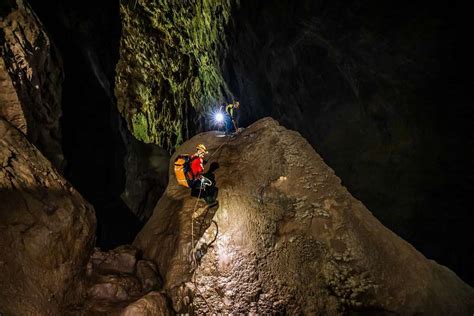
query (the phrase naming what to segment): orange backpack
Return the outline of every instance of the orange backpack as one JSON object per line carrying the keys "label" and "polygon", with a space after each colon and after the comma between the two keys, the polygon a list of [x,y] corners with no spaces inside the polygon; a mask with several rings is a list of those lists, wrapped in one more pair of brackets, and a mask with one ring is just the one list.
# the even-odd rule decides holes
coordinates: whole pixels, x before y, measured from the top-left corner
{"label": "orange backpack", "polygon": [[174,170],[175,174],[178,184],[188,188],[190,187],[189,182],[195,179],[191,171],[191,166],[190,168],[191,163],[196,157],[191,158],[189,155],[180,155],[175,159],[174,166]]}

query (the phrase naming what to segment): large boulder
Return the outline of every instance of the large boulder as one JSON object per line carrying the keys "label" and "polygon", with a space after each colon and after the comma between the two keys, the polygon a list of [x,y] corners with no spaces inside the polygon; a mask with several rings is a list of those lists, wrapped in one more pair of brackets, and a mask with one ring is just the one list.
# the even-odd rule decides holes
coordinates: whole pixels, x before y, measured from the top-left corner
{"label": "large boulder", "polygon": [[64,159],[61,146],[61,136],[59,122],[61,114],[61,102],[63,74],[61,59],[44,28],[41,22],[28,4],[21,0],[13,0],[0,4],[0,115],[15,126],[25,134],[57,168],[62,169]]}
{"label": "large boulder", "polygon": [[372,312],[383,314],[470,315],[474,310],[474,291],[450,270],[426,258],[409,244],[386,228],[357,200],[341,185],[341,181],[308,143],[296,132],[285,129],[272,119],[266,118],[256,122],[234,138],[222,138],[215,132],[202,133],[183,144],[171,159],[172,163],[178,154],[191,153],[199,142],[205,144],[213,155],[209,162],[215,173],[218,189],[218,206],[209,208],[192,223],[193,211],[204,207],[203,202],[196,203],[196,198],[191,196],[189,190],[177,184],[170,164],[170,181],[151,218],[133,243],[144,251],[144,256],[155,261],[164,280],[166,293],[170,296],[177,312],[211,313],[244,313],[335,314],[354,311]]}
{"label": "large boulder", "polygon": [[84,293],[83,276],[89,255],[94,244],[95,218],[93,207],[65,180],[61,176],[51,164],[34,146],[29,143],[20,131],[4,120],[0,119],[0,282],[0,315],[61,315],[65,305],[77,303]]}
{"label": "large boulder", "polygon": [[240,6],[233,11],[227,38],[229,48],[223,62],[223,75],[231,90],[242,105],[240,121],[246,124],[266,116],[273,117],[286,127],[300,132],[334,170],[354,197],[360,199],[383,224],[411,243],[422,253],[450,267],[470,285],[474,286],[474,250],[474,239],[471,232],[474,219],[474,210],[472,171],[474,153],[471,149],[474,111],[470,83],[470,74],[459,69],[470,68],[471,52],[465,48],[465,40],[468,36],[472,2],[462,1],[452,6],[422,1],[317,1],[311,0],[285,1],[273,0],[267,1],[239,0]]}

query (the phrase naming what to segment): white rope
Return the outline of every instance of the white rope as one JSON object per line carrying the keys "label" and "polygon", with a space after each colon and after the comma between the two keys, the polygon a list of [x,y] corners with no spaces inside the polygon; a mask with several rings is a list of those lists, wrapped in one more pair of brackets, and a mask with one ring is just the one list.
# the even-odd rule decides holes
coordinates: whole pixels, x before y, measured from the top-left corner
{"label": "white rope", "polygon": [[[194,272],[198,265],[195,254],[194,239],[194,214],[197,209],[197,207],[201,194],[203,187],[203,182],[201,182],[200,187],[199,193],[195,204],[194,209],[191,215],[191,254],[190,252],[191,260],[191,264],[192,282],[197,292],[198,296],[200,296],[213,314],[217,314],[210,304],[208,302],[201,291],[200,291],[198,286],[196,282],[196,276]],[[212,155],[209,156],[208,161],[226,144],[230,142],[233,138],[229,138],[228,140],[223,143],[214,151]],[[217,238],[217,234],[216,236],[215,238]],[[216,240],[214,240],[211,244]]]}

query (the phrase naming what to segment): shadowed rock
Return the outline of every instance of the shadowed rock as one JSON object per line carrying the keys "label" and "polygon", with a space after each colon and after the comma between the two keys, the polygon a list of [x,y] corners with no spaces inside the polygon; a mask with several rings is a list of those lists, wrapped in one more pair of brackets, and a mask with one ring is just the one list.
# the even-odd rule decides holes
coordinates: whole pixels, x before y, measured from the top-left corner
{"label": "shadowed rock", "polygon": [[103,273],[126,273],[130,274],[134,273],[137,262],[137,250],[134,248],[127,245],[124,245],[108,252],[102,252],[96,248],[90,259],[91,264],[93,269]]}
{"label": "shadowed rock", "polygon": [[167,306],[166,298],[161,294],[157,292],[151,292],[146,295],[140,299],[132,303],[125,308],[121,314],[123,316],[135,316],[140,315],[147,316],[158,315],[167,316],[172,314]]}
{"label": "shadowed rock", "polygon": [[62,169],[64,160],[60,140],[60,134],[59,119],[61,115],[61,99],[63,75],[62,62],[58,53],[44,29],[42,24],[29,5],[22,0],[15,0],[1,5],[0,14],[0,115],[24,133],[28,138],[58,169]]}
{"label": "shadowed rock", "polygon": [[136,274],[142,285],[143,291],[148,292],[152,290],[162,288],[162,281],[159,276],[157,268],[153,262],[146,260],[140,260],[137,264],[137,270]]}
{"label": "shadowed rock", "polygon": [[142,222],[146,222],[153,212],[154,207],[164,191],[167,185],[168,179],[168,174],[169,154],[158,146],[153,144],[145,144],[137,140],[127,132],[123,131],[122,135],[125,140],[126,147],[128,148],[125,160],[125,170],[126,178],[124,190],[121,197],[130,209]]}
{"label": "shadowed rock", "polygon": [[[177,154],[191,153],[198,142],[205,144],[213,156],[211,161],[219,163],[220,167],[216,172],[219,206],[212,219],[216,225],[206,224],[201,230],[194,225],[194,239],[191,235],[191,220],[196,200],[186,188],[178,186],[171,172],[168,187],[157,205],[151,218],[133,243],[143,250],[146,257],[155,261],[164,280],[166,293],[171,297],[176,312],[194,312],[198,314],[214,312],[229,313],[245,313],[336,314],[353,311],[372,311],[379,314],[387,314],[468,315],[474,311],[474,291],[447,268],[427,259],[409,244],[386,228],[357,200],[342,186],[340,180],[315,151],[298,133],[281,127],[276,121],[268,118],[257,122],[232,139],[216,137],[216,132],[201,133],[183,144],[172,158],[172,163]],[[212,243],[196,265],[190,259],[191,248]]]}
{"label": "shadowed rock", "polygon": [[68,182],[64,180],[45,157],[14,127],[0,118],[0,285],[0,315],[61,315],[64,305],[77,302],[83,293],[83,272],[94,243],[95,218],[93,209]]}
{"label": "shadowed rock", "polygon": [[141,286],[139,281],[135,277],[127,275],[108,275],[99,278],[96,284],[93,285],[88,291],[88,295],[90,299],[97,300],[103,300],[115,302],[124,301],[130,299],[130,297],[138,297],[141,291]]}

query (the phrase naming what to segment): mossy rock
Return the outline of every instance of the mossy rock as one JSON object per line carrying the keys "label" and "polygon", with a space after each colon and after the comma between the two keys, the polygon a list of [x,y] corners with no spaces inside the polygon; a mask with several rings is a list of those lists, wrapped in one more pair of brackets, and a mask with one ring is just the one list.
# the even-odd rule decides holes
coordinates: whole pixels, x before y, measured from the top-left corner
{"label": "mossy rock", "polygon": [[119,111],[127,121],[128,127],[136,138],[147,143],[155,143],[171,151],[191,135],[200,129],[199,122],[206,111],[213,105],[224,101],[224,91],[228,91],[221,73],[219,61],[226,49],[225,28],[229,20],[234,0],[198,0],[182,1],[158,0],[146,1],[142,0],[132,1],[121,0],[120,9],[122,24],[122,35],[120,47],[120,59],[116,68],[117,73],[115,90]]}

